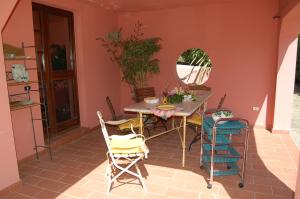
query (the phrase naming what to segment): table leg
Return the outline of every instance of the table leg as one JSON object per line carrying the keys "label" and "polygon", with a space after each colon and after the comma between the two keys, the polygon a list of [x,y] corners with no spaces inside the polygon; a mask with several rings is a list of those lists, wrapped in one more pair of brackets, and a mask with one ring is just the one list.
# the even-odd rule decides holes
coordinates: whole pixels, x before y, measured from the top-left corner
{"label": "table leg", "polygon": [[185,157],[186,143],[185,144],[186,140],[186,116],[184,116],[183,119],[183,132],[182,147],[183,153],[182,162],[182,166],[185,167]]}
{"label": "table leg", "polygon": [[172,118],[172,127],[174,130],[175,126],[175,120],[173,116]]}
{"label": "table leg", "polygon": [[139,132],[142,136],[143,134],[143,114],[141,111],[139,114],[140,122],[140,127]]}
{"label": "table leg", "polygon": [[207,109],[207,101],[205,101],[203,105],[203,111],[204,113]]}

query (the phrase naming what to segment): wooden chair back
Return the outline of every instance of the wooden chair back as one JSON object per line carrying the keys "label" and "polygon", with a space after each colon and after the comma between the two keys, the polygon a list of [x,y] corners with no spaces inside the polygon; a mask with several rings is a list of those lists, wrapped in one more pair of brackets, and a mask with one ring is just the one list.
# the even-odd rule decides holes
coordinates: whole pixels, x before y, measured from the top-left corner
{"label": "wooden chair back", "polygon": [[220,100],[218,104],[217,109],[221,109],[224,103],[226,96],[226,92],[224,95]]}
{"label": "wooden chair back", "polygon": [[136,102],[140,102],[144,100],[144,98],[149,97],[154,97],[155,95],[155,91],[154,87],[147,87],[149,88],[137,89],[135,90],[136,98]]}
{"label": "wooden chair back", "polygon": [[115,110],[109,97],[108,95],[106,98],[106,101],[112,116],[112,120],[115,120],[113,121],[117,120],[117,116],[116,115]]}
{"label": "wooden chair back", "polygon": [[105,123],[103,119],[102,114],[100,111],[97,111],[97,115],[99,120],[100,125],[103,136],[104,136],[105,142],[110,153],[111,153],[110,144],[109,137],[106,127]]}

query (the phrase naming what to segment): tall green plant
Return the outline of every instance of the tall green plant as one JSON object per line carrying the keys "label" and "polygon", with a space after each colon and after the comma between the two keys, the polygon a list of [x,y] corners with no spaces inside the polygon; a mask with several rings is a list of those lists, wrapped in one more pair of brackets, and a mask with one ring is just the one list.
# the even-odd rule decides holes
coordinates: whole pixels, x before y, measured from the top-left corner
{"label": "tall green plant", "polygon": [[129,38],[122,39],[122,29],[116,32],[111,32],[107,34],[105,38],[101,38],[103,45],[111,56],[111,60],[119,65],[123,74],[123,80],[125,81],[134,88],[141,88],[145,87],[148,75],[159,73],[159,60],[154,58],[153,59],[153,55],[161,49],[161,45],[159,43],[161,39],[157,37],[151,38],[143,38],[142,25],[141,23],[137,23],[134,28],[133,32]]}

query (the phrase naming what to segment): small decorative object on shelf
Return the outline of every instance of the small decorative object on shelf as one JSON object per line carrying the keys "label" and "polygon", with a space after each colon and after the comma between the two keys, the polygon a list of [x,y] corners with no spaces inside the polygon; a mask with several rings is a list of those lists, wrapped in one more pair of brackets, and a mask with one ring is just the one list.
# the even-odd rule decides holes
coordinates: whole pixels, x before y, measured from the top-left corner
{"label": "small decorative object on shelf", "polygon": [[35,58],[28,56],[16,56],[13,54],[9,54],[11,55],[6,55],[5,58],[5,60],[13,60],[11,61],[20,60],[35,60]]}
{"label": "small decorative object on shelf", "polygon": [[24,89],[25,91],[29,92],[31,90],[31,86],[25,86]]}
{"label": "small decorative object on shelf", "polygon": [[5,59],[13,59],[17,56],[13,53],[9,54],[5,54]]}
{"label": "small decorative object on shelf", "polygon": [[28,73],[23,64],[13,64],[12,67],[12,75],[13,79],[17,82],[27,82],[29,81],[29,77]]}
{"label": "small decorative object on shelf", "polygon": [[25,53],[24,48],[15,47],[15,46],[8,44],[4,43],[3,46],[3,50],[6,58],[11,59],[13,59],[18,56],[25,56]]}
{"label": "small decorative object on shelf", "polygon": [[10,106],[11,110],[17,110],[29,107],[36,105],[38,105],[41,103],[34,103],[30,98],[30,94],[31,86],[27,86],[29,85],[25,86],[24,85],[24,89],[25,93],[19,93],[10,95]]}
{"label": "small decorative object on shelf", "polygon": [[13,108],[25,106],[34,104],[32,103],[34,102],[30,99],[24,99],[26,100],[18,101],[14,101],[10,102],[10,107]]}

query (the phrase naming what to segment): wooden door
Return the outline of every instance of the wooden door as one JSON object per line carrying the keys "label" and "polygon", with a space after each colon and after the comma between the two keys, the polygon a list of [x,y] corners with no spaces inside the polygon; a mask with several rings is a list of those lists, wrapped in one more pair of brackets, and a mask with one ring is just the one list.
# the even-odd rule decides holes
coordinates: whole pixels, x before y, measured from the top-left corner
{"label": "wooden door", "polygon": [[74,37],[73,14],[70,12],[46,6],[39,4],[33,3],[33,16],[35,37],[35,41],[37,48],[37,52],[38,64],[44,75],[44,87],[46,96],[40,96],[46,98],[46,103],[47,103],[49,123],[49,131],[53,133],[61,131],[74,126],[79,125],[79,117],[77,92],[76,71],[75,62],[74,41]]}

